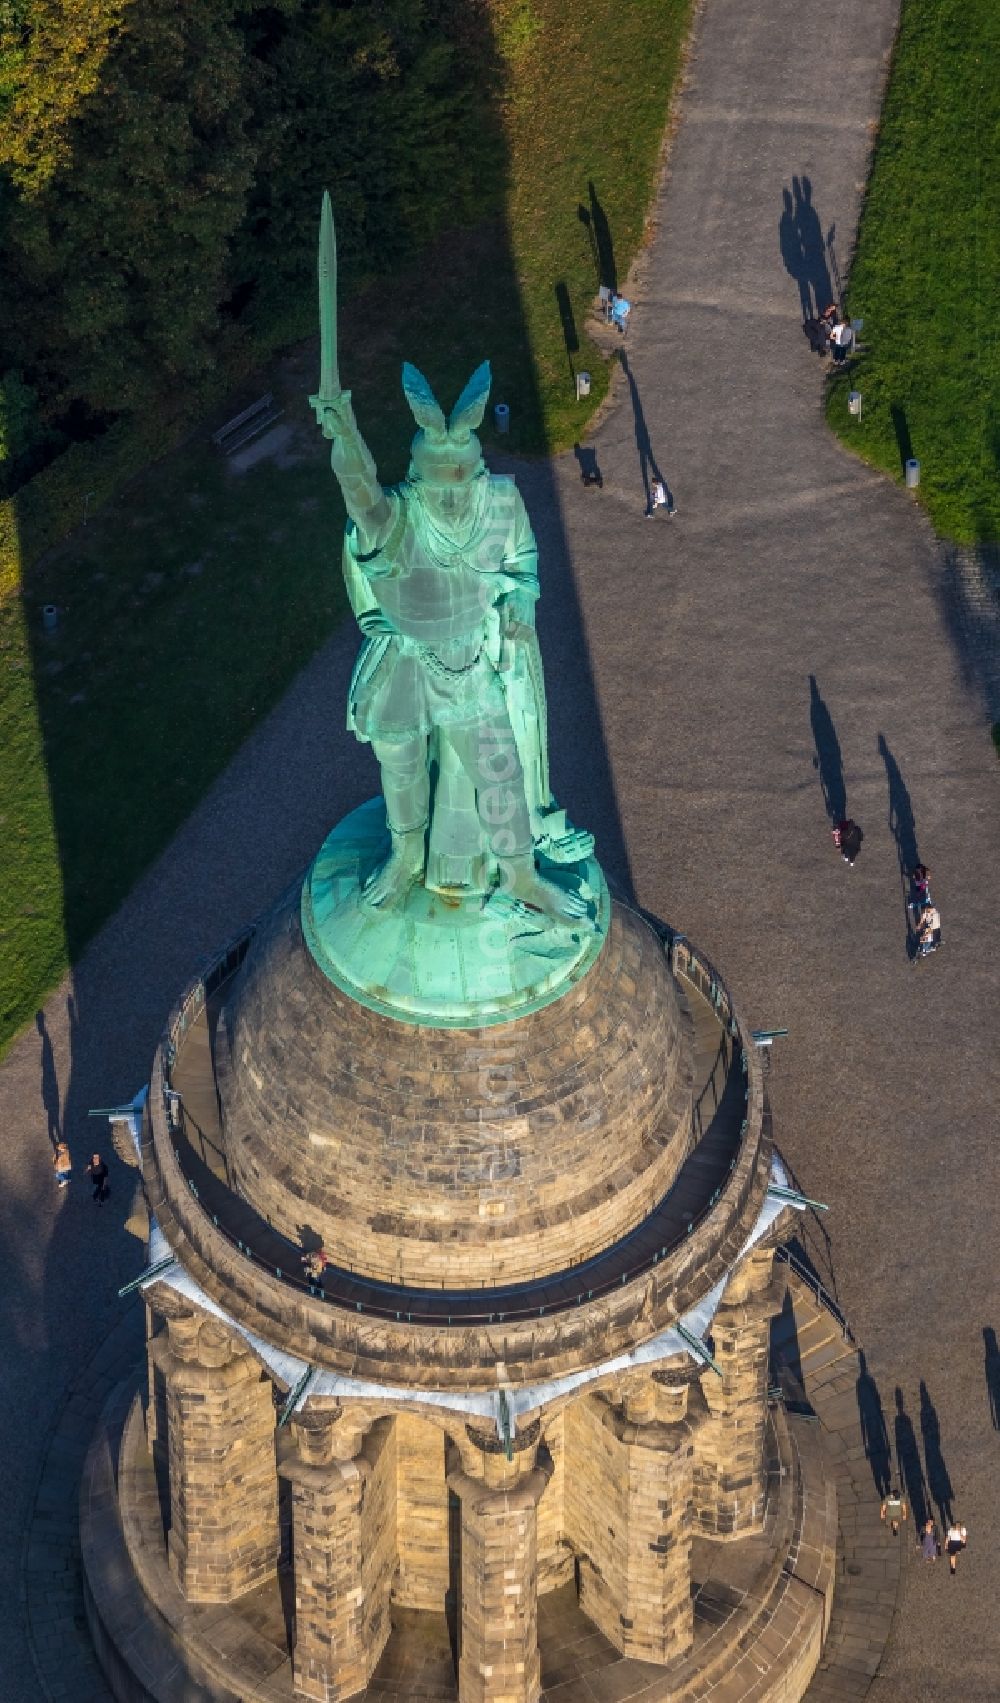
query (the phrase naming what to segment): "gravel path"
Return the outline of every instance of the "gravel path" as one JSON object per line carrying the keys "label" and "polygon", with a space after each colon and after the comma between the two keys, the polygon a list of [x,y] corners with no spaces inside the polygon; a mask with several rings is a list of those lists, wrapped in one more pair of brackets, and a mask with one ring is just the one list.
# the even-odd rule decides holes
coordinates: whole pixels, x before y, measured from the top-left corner
{"label": "gravel path", "polygon": [[[881,1703],[996,1699],[1000,1652],[991,1532],[1000,1528],[1000,1478],[984,1378],[984,1328],[1000,1328],[994,1267],[1000,1175],[989,1117],[999,1099],[990,894],[1000,822],[985,703],[996,682],[993,612],[962,603],[992,581],[955,566],[909,500],[844,455],[822,424],[819,374],[797,324],[801,294],[826,290],[828,229],[844,265],[897,8],[893,0],[705,0],[657,232],[643,265],[618,401],[594,440],[605,488],[582,490],[572,457],[521,478],[543,549],[543,612],[556,786],[576,817],[594,828],[607,869],[717,960],[753,1021],[790,1026],[771,1077],[780,1142],[807,1191],[830,1203],[831,1258],[841,1301],[868,1353],[868,1415],[881,1403],[891,1436],[899,1400],[939,1500],[950,1485],[971,1540],[957,1580],[908,1556],[900,1615],[874,1694]],[[99,1210],[80,1181],[56,1193],[46,1129],[65,1126],[80,1171],[94,1131],[86,1109],[130,1096],[145,1078],[160,1024],[183,979],[301,868],[332,820],[374,790],[370,759],[344,734],[342,705],[356,640],[346,631],[319,653],[129,900],[0,1068],[0,1236],[5,1254],[0,1439],[9,1466],[0,1488],[0,1591],[17,1603],[22,1540],[46,1436],[64,1393],[119,1314],[116,1287],[139,1268],[140,1246],[125,1228],[133,1176],[114,1163],[110,1204]],[[946,949],[914,969],[907,960],[898,855],[914,837],[944,914]],[[867,835],[853,873],[832,852],[813,732],[818,729],[828,790],[837,791],[838,751],[849,808]],[[0,1698],[21,1703],[39,1696],[21,1614],[7,1626]],[[644,522],[642,464],[654,458],[681,512]]]}

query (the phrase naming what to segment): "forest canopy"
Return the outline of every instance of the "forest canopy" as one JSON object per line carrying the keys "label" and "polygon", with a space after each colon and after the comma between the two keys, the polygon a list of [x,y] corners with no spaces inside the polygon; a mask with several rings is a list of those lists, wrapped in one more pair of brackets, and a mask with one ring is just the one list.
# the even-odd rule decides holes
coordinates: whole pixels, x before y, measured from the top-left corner
{"label": "forest canopy", "polygon": [[311,329],[314,232],[321,188],[330,186],[336,205],[342,274],[351,285],[403,263],[439,231],[482,215],[503,187],[487,95],[498,76],[485,4],[466,0],[285,0],[258,7],[212,0],[0,0],[0,496],[8,495],[70,442],[96,436],[115,420],[149,414],[181,391],[192,398],[233,355],[262,353]]}

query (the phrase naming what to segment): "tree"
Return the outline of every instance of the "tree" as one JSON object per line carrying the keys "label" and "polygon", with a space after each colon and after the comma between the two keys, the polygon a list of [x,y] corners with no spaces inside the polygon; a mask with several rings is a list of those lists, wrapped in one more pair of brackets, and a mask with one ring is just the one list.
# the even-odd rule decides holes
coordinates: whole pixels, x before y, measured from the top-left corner
{"label": "tree", "polygon": [[[11,295],[5,306],[4,352],[44,394],[44,410],[63,415],[74,403],[99,416],[140,409],[155,395],[196,382],[213,361],[220,300],[225,298],[230,237],[242,220],[255,159],[246,134],[252,76],[234,5],[207,0],[74,0],[31,0],[13,83],[0,167],[6,178],[4,209]],[[61,88],[59,67],[82,62]],[[52,14],[63,11],[65,27],[61,33]]]}
{"label": "tree", "polygon": [[487,56],[474,45],[490,33],[471,17],[483,9],[470,0],[364,0],[352,5],[323,0],[291,0],[252,44],[265,74],[252,125],[260,162],[244,228],[238,240],[233,270],[258,291],[254,315],[264,321],[296,300],[312,311],[316,216],[323,187],[329,187],[335,203],[340,261],[349,278],[386,274],[417,253],[444,224],[458,225],[482,212],[480,192],[493,166],[487,126],[481,120],[489,93],[483,82]]}

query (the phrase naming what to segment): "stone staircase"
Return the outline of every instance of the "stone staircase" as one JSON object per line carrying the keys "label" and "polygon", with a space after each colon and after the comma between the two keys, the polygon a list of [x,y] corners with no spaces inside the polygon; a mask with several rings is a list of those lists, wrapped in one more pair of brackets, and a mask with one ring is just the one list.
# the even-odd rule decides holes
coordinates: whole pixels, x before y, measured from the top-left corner
{"label": "stone staircase", "polygon": [[857,1385],[860,1372],[858,1350],[833,1314],[821,1304],[803,1276],[790,1269],[785,1307],[772,1324],[772,1373],[790,1408],[815,1414],[818,1433],[835,1477],[838,1501],[839,1529],[833,1614],[818,1669],[805,1695],[807,1703],[859,1703],[868,1695],[887,1642],[899,1588],[901,1545],[880,1520],[880,1499],[864,1449],[859,1420]]}

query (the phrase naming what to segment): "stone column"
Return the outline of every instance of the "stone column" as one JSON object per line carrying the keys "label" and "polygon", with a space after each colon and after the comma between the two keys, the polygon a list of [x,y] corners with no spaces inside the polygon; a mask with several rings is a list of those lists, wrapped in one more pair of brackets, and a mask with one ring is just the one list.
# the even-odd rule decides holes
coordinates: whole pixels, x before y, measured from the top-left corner
{"label": "stone column", "polygon": [[690,1590],[693,1513],[693,1444],[687,1419],[688,1367],[674,1375],[664,1374],[661,1383],[647,1372],[622,1383],[620,1405],[600,1400],[600,1419],[611,1448],[615,1484],[611,1492],[611,1506],[594,1508],[594,1521],[612,1525],[615,1533],[614,1552],[609,1552],[600,1572],[592,1566],[581,1568],[581,1607],[627,1657],[664,1664],[688,1652],[693,1639],[693,1609]]}
{"label": "stone column", "polygon": [[463,1449],[463,1465],[474,1469],[449,1472],[448,1484],[461,1500],[461,1652],[459,1664],[459,1703],[535,1703],[540,1694],[540,1664],[537,1633],[537,1506],[552,1471],[549,1461],[539,1461],[536,1425],[518,1441],[513,1460],[508,1461],[496,1439],[469,1429],[470,1448]]}
{"label": "stone column", "polygon": [[776,1308],[772,1288],[773,1247],[755,1248],[741,1263],[730,1280],[712,1324],[714,1356],[722,1371],[722,1378],[708,1370],[701,1381],[714,1424],[706,1432],[704,1464],[713,1489],[700,1513],[700,1529],[717,1537],[739,1537],[763,1528],[766,1485],[765,1458],[766,1403],[771,1316]]}
{"label": "stone column", "polygon": [[[325,1703],[338,1703],[365,1688],[390,1632],[388,1601],[395,1560],[395,1455],[388,1445],[393,1436],[391,1420],[372,1428],[369,1448],[362,1429],[338,1405],[308,1405],[293,1422],[296,1448],[281,1464],[280,1473],[292,1484],[292,1540],[296,1609],[293,1673],[295,1695]],[[390,1468],[391,1485],[380,1483]]]}
{"label": "stone column", "polygon": [[212,1318],[191,1313],[168,1318],[168,1333],[154,1338],[149,1352],[165,1383],[170,1505],[168,1561],[185,1598],[192,1603],[229,1603],[276,1572],[279,1545],[274,1411],[271,1386],[239,1335]]}

